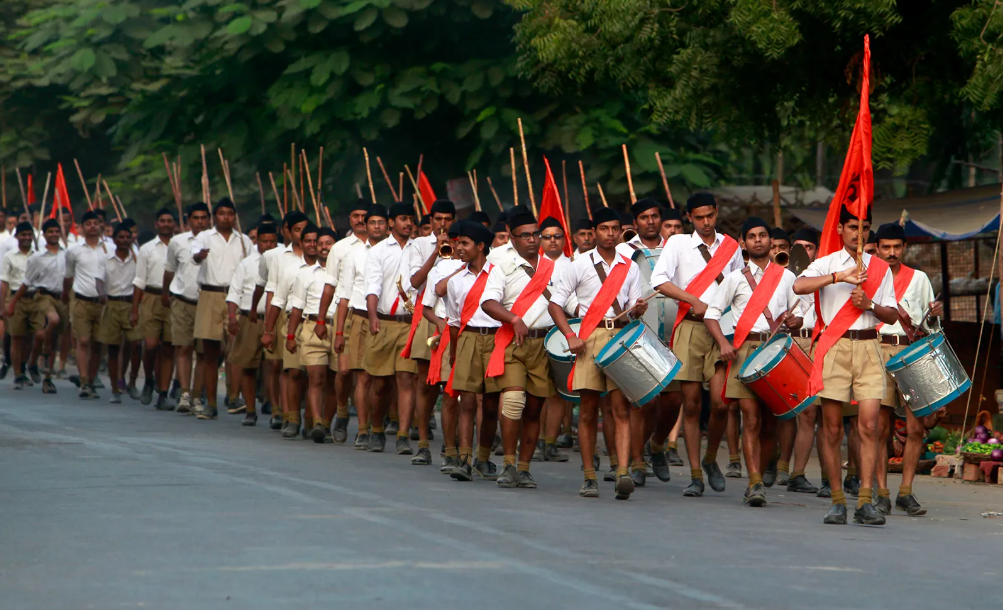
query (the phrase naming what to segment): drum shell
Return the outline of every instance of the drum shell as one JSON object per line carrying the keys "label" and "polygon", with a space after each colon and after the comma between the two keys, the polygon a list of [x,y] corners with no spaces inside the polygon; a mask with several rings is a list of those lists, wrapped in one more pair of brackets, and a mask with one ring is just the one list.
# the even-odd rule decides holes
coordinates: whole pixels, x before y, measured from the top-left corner
{"label": "drum shell", "polygon": [[888,361],[885,368],[895,381],[905,403],[916,417],[924,417],[935,412],[957,398],[970,389],[971,382],[960,361],[942,333],[938,333],[920,340]]}
{"label": "drum shell", "polygon": [[657,333],[640,320],[636,320],[625,327],[612,338],[596,357],[596,364],[620,389],[625,396],[636,406],[642,406],[653,399],[669,385],[681,368],[681,364],[673,352],[658,338]]}
{"label": "drum shell", "polygon": [[[575,355],[571,353],[554,353],[550,349],[546,349],[550,365],[552,380],[559,395],[566,400],[575,403],[580,403],[580,395],[576,392],[572,392],[568,387],[567,381],[575,363]],[[551,346],[559,332],[556,326],[548,332],[545,338],[545,347]],[[580,326],[580,319],[573,319],[568,321],[573,330],[577,333]],[[566,347],[566,341],[562,344]]]}
{"label": "drum shell", "polygon": [[[815,397],[806,391],[813,362],[795,341],[788,335],[777,335],[750,354],[738,376],[739,380],[753,391],[762,403],[766,405],[778,419],[785,420],[792,419],[811,404]],[[782,357],[774,360],[761,369],[752,373],[747,372],[748,366],[760,352],[776,341],[783,341],[785,345]]]}

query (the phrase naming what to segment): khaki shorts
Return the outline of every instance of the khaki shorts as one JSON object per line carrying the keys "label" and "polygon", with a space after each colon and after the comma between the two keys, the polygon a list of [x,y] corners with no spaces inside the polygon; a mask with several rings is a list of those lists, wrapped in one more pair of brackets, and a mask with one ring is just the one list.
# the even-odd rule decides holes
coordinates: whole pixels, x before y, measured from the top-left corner
{"label": "khaki shorts", "polygon": [[345,351],[348,355],[348,370],[365,370],[364,361],[364,357],[369,335],[369,325],[367,319],[350,312],[348,317],[353,321],[349,330],[347,322],[345,331],[347,338]]}
{"label": "khaki shorts", "polygon": [[227,337],[228,309],[226,303],[226,293],[220,292],[212,292],[203,290],[200,294],[195,316],[194,331],[194,337],[198,339],[216,341],[224,341]]}
{"label": "khaki shorts", "polygon": [[432,333],[432,324],[426,319],[422,318],[415,332],[412,343],[410,359],[431,361],[431,350],[426,342]]}
{"label": "khaki shorts", "polygon": [[505,368],[503,374],[493,378],[500,389],[519,387],[524,389],[530,395],[542,398],[548,398],[556,392],[550,375],[549,360],[544,345],[545,339],[541,337],[534,339],[527,338],[520,346],[516,346],[514,340],[505,348]]}
{"label": "khaki shorts", "polygon": [[746,340],[741,346],[735,359],[731,364],[730,373],[726,379],[725,397],[729,399],[754,399],[759,398],[749,388],[738,379],[739,372],[750,354],[761,345],[761,341],[750,341]]}
{"label": "khaki shorts", "polygon": [[685,319],[683,319],[675,330],[672,349],[681,363],[681,368],[675,379],[682,381],[698,382],[702,383],[709,382],[716,370],[716,365],[720,360],[720,348],[714,340],[703,323]]}
{"label": "khaki shorts", "polygon": [[[296,353],[291,353],[285,348],[286,338],[289,333],[288,328],[288,314],[284,313],[281,327],[275,326],[278,330],[275,339],[276,343],[282,343],[282,370],[288,370],[292,369],[305,370],[305,367],[301,361],[301,353],[298,349]],[[304,318],[303,322],[308,322]]]}
{"label": "khaki shorts", "polygon": [[176,298],[171,298],[171,341],[174,346],[182,346],[189,347],[195,345],[194,329],[197,306],[188,303]]}
{"label": "khaki shorts", "polygon": [[53,312],[58,316],[59,322],[54,331],[60,333],[69,328],[70,322],[69,305],[63,303],[60,299],[47,294],[38,293],[35,299],[35,306],[38,313],[43,319]]}
{"label": "khaki shorts", "polygon": [[[885,393],[881,401],[881,405],[885,407],[898,408],[901,404],[900,396],[896,382],[886,372],[885,385]],[[883,358],[883,363],[887,363],[890,359],[908,347],[907,345],[897,345],[881,344],[881,350]]]}
{"label": "khaki shorts", "polygon": [[297,350],[300,362],[306,367],[315,366],[329,366],[331,358],[331,347],[330,332],[323,341],[315,335],[316,323],[305,318],[300,326],[297,335]]}
{"label": "khaki shorts", "polygon": [[108,301],[103,309],[97,338],[98,342],[108,345],[120,345],[124,339],[130,342],[138,340],[141,336],[137,329],[132,327],[130,320],[130,316],[133,304],[119,301]]}
{"label": "khaki shorts", "polygon": [[586,341],[586,354],[576,358],[572,382],[572,391],[583,390],[591,390],[601,392],[607,392],[620,389],[613,380],[607,377],[603,371],[596,365],[595,358],[603,348],[621,329],[608,329],[601,325],[593,331]]}
{"label": "khaki shorts", "polygon": [[263,333],[264,323],[260,316],[257,322],[252,323],[246,315],[239,314],[238,331],[228,357],[228,362],[239,368],[246,369],[257,369],[261,362],[263,349],[261,342]]}
{"label": "khaki shorts", "polygon": [[[337,354],[334,349],[334,336],[336,327],[333,321],[329,319],[327,322],[327,328],[328,334],[327,338],[329,345],[329,370],[333,372],[338,372],[339,368],[339,359],[342,355]],[[349,332],[348,329],[345,330]]]}
{"label": "khaki shorts", "polygon": [[[46,322],[44,314],[40,312],[36,304],[35,296],[30,297],[23,297],[18,300],[13,316],[8,318],[6,326],[6,332],[14,337],[23,337],[42,330],[45,326]],[[8,295],[7,304],[13,299],[13,295]],[[3,307],[6,308],[6,302]]]}
{"label": "khaki shorts", "polygon": [[406,322],[387,320],[380,320],[380,331],[376,336],[369,335],[366,342],[363,363],[364,368],[371,376],[378,377],[392,376],[397,372],[417,373],[417,364],[415,360],[402,358],[400,354],[405,346],[410,327]]}
{"label": "khaki shorts", "polygon": [[172,342],[172,313],[170,308],[163,306],[161,296],[148,293],[144,293],[141,299],[139,311],[139,333],[143,339],[157,339],[168,343]]}
{"label": "khaki shorts", "polygon": [[[274,325],[272,349],[263,351],[263,355],[266,361],[282,361],[285,353],[285,343],[286,339],[284,334],[280,334],[287,322],[287,317],[285,312],[280,310],[278,314]],[[258,317],[263,321],[267,314]]]}
{"label": "khaki shorts", "polygon": [[845,402],[865,400],[881,400],[885,394],[885,375],[880,344],[877,339],[855,341],[841,337],[825,354],[822,373],[824,389],[818,394],[822,398]]}
{"label": "khaki shorts", "polygon": [[479,394],[500,392],[501,387],[494,378],[485,378],[487,366],[494,344],[495,334],[483,335],[478,332],[461,332],[457,340],[453,390],[463,392],[471,392]]}
{"label": "khaki shorts", "polygon": [[71,321],[74,336],[78,339],[90,338],[91,339],[97,339],[103,306],[98,302],[85,301],[81,299],[75,299],[73,303],[71,314]]}

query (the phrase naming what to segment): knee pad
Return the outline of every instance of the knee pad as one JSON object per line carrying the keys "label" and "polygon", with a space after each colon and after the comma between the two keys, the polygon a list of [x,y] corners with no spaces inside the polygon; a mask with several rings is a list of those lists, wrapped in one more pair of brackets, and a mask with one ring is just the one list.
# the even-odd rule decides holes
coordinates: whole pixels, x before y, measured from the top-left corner
{"label": "knee pad", "polygon": [[517,391],[509,391],[502,393],[500,401],[501,410],[501,414],[511,420],[520,420],[525,406],[527,393],[522,389]]}

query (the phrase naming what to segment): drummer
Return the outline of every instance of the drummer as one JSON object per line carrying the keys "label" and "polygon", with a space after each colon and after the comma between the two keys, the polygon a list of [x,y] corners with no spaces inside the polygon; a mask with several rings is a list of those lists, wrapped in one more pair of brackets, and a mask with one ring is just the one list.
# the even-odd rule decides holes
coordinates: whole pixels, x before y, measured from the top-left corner
{"label": "drummer", "polygon": [[[684,496],[698,497],[704,494],[703,469],[707,472],[711,488],[718,492],[725,491],[725,479],[717,462],[717,451],[725,432],[728,411],[722,397],[726,379],[726,366],[720,359],[719,349],[702,320],[708,304],[725,275],[745,267],[737,241],[716,231],[717,205],[714,196],[708,193],[695,193],[687,200],[687,210],[695,231],[689,235],[674,235],[666,243],[652,273],[651,282],[657,291],[679,302],[679,309],[673,327],[670,346],[674,345],[682,367],[676,379],[680,380],[683,397],[684,430],[691,473],[691,483],[684,491]],[[702,403],[701,392],[703,383],[710,383],[711,415],[708,424],[708,446],[703,461],[699,459],[701,438],[700,415]]]}
{"label": "drummer", "polygon": [[[892,324],[898,319],[891,272],[884,261],[864,253],[862,257],[863,270],[858,274],[856,260],[858,240],[867,238],[870,228],[870,209],[864,219],[859,219],[843,206],[836,229],[845,247],[813,262],[795,282],[794,291],[800,295],[819,292],[821,316],[826,328],[816,346],[808,390],[821,398],[826,448],[824,452],[825,468],[830,481],[838,481],[841,472],[839,456],[842,431],[842,403],[855,400],[859,407],[859,431],[861,439],[861,485],[853,522],[868,525],[883,525],[886,519],[872,504],[871,492],[877,451],[877,431],[881,400],[885,394],[885,375],[876,328],[878,322]],[[823,521],[827,524],[845,524],[847,515],[844,490],[835,488],[832,492],[832,505]]]}
{"label": "drummer", "polygon": [[673,235],[682,234],[684,230],[681,216],[679,212],[674,206],[667,209],[663,209],[661,215],[662,219],[660,233],[662,238],[666,240]]}
{"label": "drummer", "polygon": [[[801,319],[791,313],[799,300],[792,289],[795,278],[793,273],[771,261],[771,231],[764,220],[751,216],[742,225],[742,234],[750,259],[748,267],[728,273],[707,308],[703,322],[721,350],[722,359],[729,363],[725,395],[728,400],[738,400],[742,415],[742,447],[749,474],[749,484],[743,500],[750,506],[761,507],[767,503],[761,467],[774,454],[777,417],[737,377],[747,359],[782,323],[793,329],[800,328]],[[718,322],[729,306],[737,320],[734,338],[731,342],[726,338]]]}
{"label": "drummer", "polygon": [[[559,450],[557,440],[562,423],[567,422],[568,439],[570,440],[570,434],[573,405],[558,394],[552,393],[546,401],[541,418],[543,430],[543,438],[537,441],[537,450],[534,454],[534,461],[545,461],[566,462],[570,458]],[[557,278],[561,277],[573,261],[564,254],[567,237],[561,224],[555,217],[549,216],[540,223],[541,245],[543,254],[554,262],[554,268],[548,287],[548,295],[553,293]],[[577,297],[572,296],[564,308],[567,314],[574,316],[578,306]],[[514,208],[509,215],[509,219],[516,216],[516,210],[525,210],[525,208]]]}
{"label": "drummer", "polygon": [[[616,437],[618,467],[615,485],[617,499],[627,499],[634,490],[634,483],[629,474],[627,462],[630,451],[630,420],[627,400],[616,384],[596,365],[595,357],[606,344],[627,322],[621,313],[633,309],[629,314],[636,318],[645,314],[647,303],[640,300],[640,273],[637,264],[615,251],[621,237],[620,216],[613,210],[604,207],[594,215],[597,239],[597,249],[580,254],[559,281],[550,300],[549,312],[556,325],[568,341],[570,351],[576,355],[576,363],[569,380],[570,389],[580,393],[579,437],[585,482],[580,491],[581,497],[598,497],[599,491],[593,459],[595,449],[597,414],[600,394],[608,392],[616,425]],[[572,294],[577,294],[582,321],[578,334],[572,331],[563,309]]]}
{"label": "drummer", "polygon": [[[906,246],[904,227],[897,223],[882,224],[876,233],[878,256],[887,263],[892,272],[895,297],[898,304],[898,319],[895,324],[878,325],[882,351],[885,363],[919,338],[936,331],[935,325],[931,325],[925,318],[928,307],[931,317],[939,318],[943,312],[943,304],[936,300],[931,282],[923,271],[906,266],[902,261]],[[926,430],[923,424],[902,401],[896,383],[890,376],[886,376],[885,396],[881,401],[881,416],[879,432],[879,461],[877,466],[878,496],[875,507],[885,515],[891,513],[890,493],[887,484],[888,445],[892,428],[892,415],[902,410],[906,419],[907,437],[903,458],[902,480],[894,506],[912,517],[927,514],[912,492],[912,484],[921,454]]]}
{"label": "drummer", "polygon": [[577,254],[591,250],[595,247],[595,232],[592,220],[587,218],[582,218],[575,223],[573,237],[574,245],[573,256],[577,256]]}

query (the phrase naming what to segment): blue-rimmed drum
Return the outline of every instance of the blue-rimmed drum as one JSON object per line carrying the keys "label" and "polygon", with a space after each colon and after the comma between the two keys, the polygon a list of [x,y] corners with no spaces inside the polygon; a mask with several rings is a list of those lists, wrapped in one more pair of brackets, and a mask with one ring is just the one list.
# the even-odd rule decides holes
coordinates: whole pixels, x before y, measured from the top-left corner
{"label": "blue-rimmed drum", "polygon": [[[571,352],[566,338],[555,325],[546,335],[544,346],[550,361],[550,371],[557,393],[566,400],[577,403],[581,400],[578,392],[572,392],[568,387],[567,382],[575,361],[575,355]],[[578,334],[581,320],[576,318],[568,321],[572,331]]]}
{"label": "blue-rimmed drum", "polygon": [[808,381],[812,366],[812,361],[796,342],[788,334],[777,334],[750,354],[739,372],[738,379],[752,390],[763,403],[780,419],[784,420],[793,418],[811,404],[815,397],[807,392]]}
{"label": "blue-rimmed drum", "polygon": [[933,413],[959,397],[971,388],[971,381],[952,348],[942,333],[936,333],[918,341],[896,355],[886,363],[886,369],[895,381],[907,406],[916,417],[923,417]]}
{"label": "blue-rimmed drum", "polygon": [[[659,295],[648,301],[648,307],[641,319],[652,329],[663,342],[668,343],[679,305],[676,301],[663,295]],[[638,266],[641,275],[642,297],[650,296],[654,291],[650,280],[653,269],[662,251],[661,248],[650,249],[646,248],[640,248],[633,252],[632,258]]]}
{"label": "blue-rimmed drum", "polygon": [[596,357],[596,365],[616,383],[626,397],[637,406],[642,406],[654,398],[668,386],[681,368],[681,364],[675,355],[659,338],[656,333],[640,319],[632,322],[615,335],[603,348]]}

